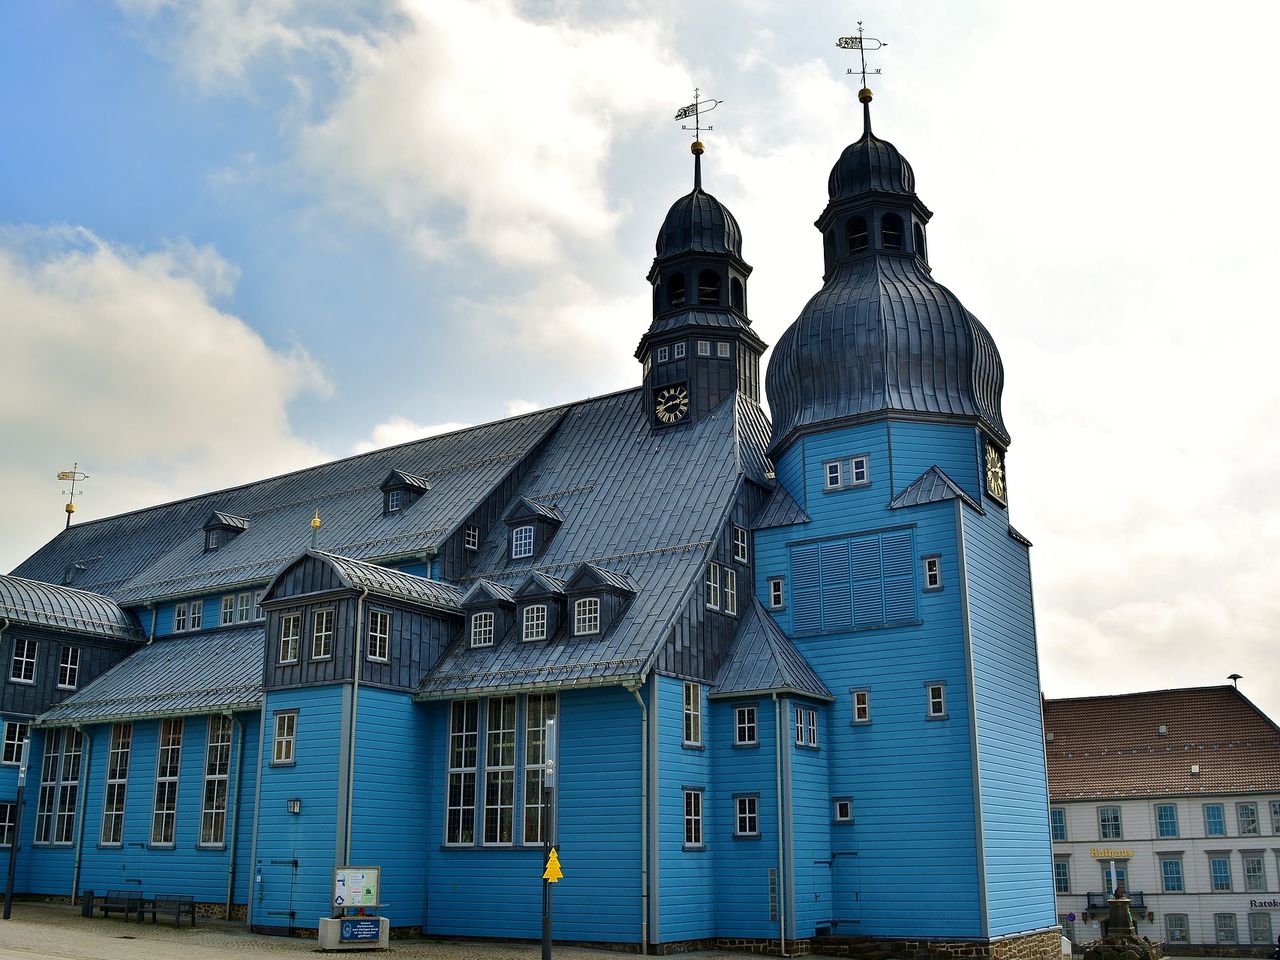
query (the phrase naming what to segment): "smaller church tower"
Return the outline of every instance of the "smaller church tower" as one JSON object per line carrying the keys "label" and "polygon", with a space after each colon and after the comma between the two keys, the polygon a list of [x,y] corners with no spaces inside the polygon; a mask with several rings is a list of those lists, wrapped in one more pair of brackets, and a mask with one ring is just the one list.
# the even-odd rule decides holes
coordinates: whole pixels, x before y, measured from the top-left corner
{"label": "smaller church tower", "polygon": [[644,400],[652,428],[660,430],[699,422],[735,391],[757,402],[760,398],[759,360],[766,344],[751,330],[747,312],[747,281],[752,269],[742,258],[742,232],[735,217],[721,202],[703,189],[701,162],[705,147],[699,140],[690,146],[694,159],[694,189],[671,205],[656,240],[656,255],[648,277],[653,289],[653,320],[635,352],[644,369]]}

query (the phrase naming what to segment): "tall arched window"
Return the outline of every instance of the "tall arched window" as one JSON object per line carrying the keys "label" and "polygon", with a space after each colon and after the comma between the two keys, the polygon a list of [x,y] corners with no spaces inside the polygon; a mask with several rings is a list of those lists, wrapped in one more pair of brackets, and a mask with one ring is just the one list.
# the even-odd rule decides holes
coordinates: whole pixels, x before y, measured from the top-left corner
{"label": "tall arched window", "polygon": [[735,310],[744,311],[744,290],[742,282],[737,277],[733,277],[730,284],[731,296],[731,305]]}
{"label": "tall arched window", "polygon": [[901,250],[903,239],[903,225],[901,217],[895,213],[887,213],[882,217],[881,226],[882,242],[885,250]]}
{"label": "tall arched window", "polygon": [[917,222],[914,225],[914,231],[915,251],[916,255],[923,259],[927,259],[927,255],[924,230],[921,224]]}
{"label": "tall arched window", "polygon": [[859,253],[868,249],[869,242],[867,222],[865,218],[859,215],[851,218],[848,222],[848,245],[851,253]]}
{"label": "tall arched window", "polygon": [[721,301],[721,277],[715,270],[704,270],[699,273],[698,284],[698,304],[703,305],[719,305]]}
{"label": "tall arched window", "polygon": [[661,278],[654,282],[653,293],[653,310],[655,314],[661,309],[661,288],[662,287]]}
{"label": "tall arched window", "polygon": [[675,307],[683,305],[686,301],[686,285],[684,275],[679,273],[671,275],[668,279],[667,286],[668,293],[667,302],[669,307]]}

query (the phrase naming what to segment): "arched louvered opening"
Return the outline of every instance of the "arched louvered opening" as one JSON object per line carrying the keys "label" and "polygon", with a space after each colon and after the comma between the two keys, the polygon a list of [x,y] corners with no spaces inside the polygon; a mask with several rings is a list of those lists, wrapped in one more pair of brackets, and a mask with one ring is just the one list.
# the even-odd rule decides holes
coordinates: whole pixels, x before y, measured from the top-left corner
{"label": "arched louvered opening", "polygon": [[927,252],[925,242],[925,235],[923,227],[919,222],[914,223],[914,243],[916,255],[923,259],[927,259]]}
{"label": "arched louvered opening", "polygon": [[836,256],[835,247],[835,238],[834,229],[829,228],[824,234],[823,240],[824,246],[824,261],[828,269],[829,269]]}
{"label": "arched louvered opening", "polygon": [[698,304],[703,305],[719,305],[721,301],[721,277],[715,270],[704,270],[699,273],[698,284]]}
{"label": "arched louvered opening", "polygon": [[868,226],[865,217],[858,215],[849,219],[847,230],[847,239],[850,252],[859,253],[866,251],[869,246]]}
{"label": "arched louvered opening", "polygon": [[731,307],[741,312],[745,310],[744,288],[740,279],[733,277],[730,284],[731,298]]}
{"label": "arched louvered opening", "polygon": [[901,250],[903,241],[903,223],[901,217],[895,213],[887,213],[881,219],[881,233],[884,250]]}
{"label": "arched louvered opening", "polygon": [[673,274],[668,278],[667,287],[667,303],[669,307],[677,307],[685,304],[686,300],[686,285],[684,276],[681,274]]}
{"label": "arched louvered opening", "polygon": [[655,314],[661,309],[661,291],[662,285],[660,277],[653,285],[653,311]]}

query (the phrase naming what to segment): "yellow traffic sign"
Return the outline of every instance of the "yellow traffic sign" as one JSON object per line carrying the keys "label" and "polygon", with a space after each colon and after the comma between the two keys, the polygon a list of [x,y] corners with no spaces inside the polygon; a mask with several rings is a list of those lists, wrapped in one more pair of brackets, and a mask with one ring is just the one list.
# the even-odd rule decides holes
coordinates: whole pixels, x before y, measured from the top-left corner
{"label": "yellow traffic sign", "polygon": [[551,849],[542,878],[551,883],[555,883],[564,877],[556,850]]}

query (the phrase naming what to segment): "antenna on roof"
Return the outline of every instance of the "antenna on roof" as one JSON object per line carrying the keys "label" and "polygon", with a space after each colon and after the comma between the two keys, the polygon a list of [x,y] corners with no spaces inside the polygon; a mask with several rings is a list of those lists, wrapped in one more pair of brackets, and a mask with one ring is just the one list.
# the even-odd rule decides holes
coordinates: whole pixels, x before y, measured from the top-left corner
{"label": "antenna on roof", "polygon": [[695,189],[701,189],[701,180],[700,157],[706,149],[700,138],[702,128],[709,131],[715,129],[710,125],[702,127],[701,122],[701,114],[710,112],[723,102],[713,99],[701,99],[699,88],[695,88],[695,98],[693,102],[679,109],[673,118],[678,121],[686,120],[691,117],[696,121],[692,128],[682,123],[681,130],[694,130],[694,141],[691,147],[691,151],[695,158]]}
{"label": "antenna on roof", "polygon": [[89,475],[78,470],[78,462],[74,462],[71,470],[59,471],[56,475],[56,479],[70,482],[70,489],[61,491],[70,498],[64,507],[66,515],[66,523],[64,529],[68,529],[71,523],[72,515],[75,511],[76,484],[89,479]]}
{"label": "antenna on roof", "polygon": [[874,51],[886,47],[887,43],[876,38],[864,36],[862,21],[858,21],[857,36],[840,37],[837,41],[837,46],[842,49],[857,50],[860,56],[860,70],[856,71],[852,68],[846,69],[846,75],[861,75],[861,88],[858,95],[860,103],[867,104],[872,100],[872,93],[867,84],[868,75],[880,76],[881,72],[880,67],[868,71],[865,53],[869,50]]}
{"label": "antenna on roof", "polygon": [[1239,673],[1234,673],[1230,675],[1226,678],[1233,682],[1233,686],[1238,690],[1238,680],[1244,678]]}

